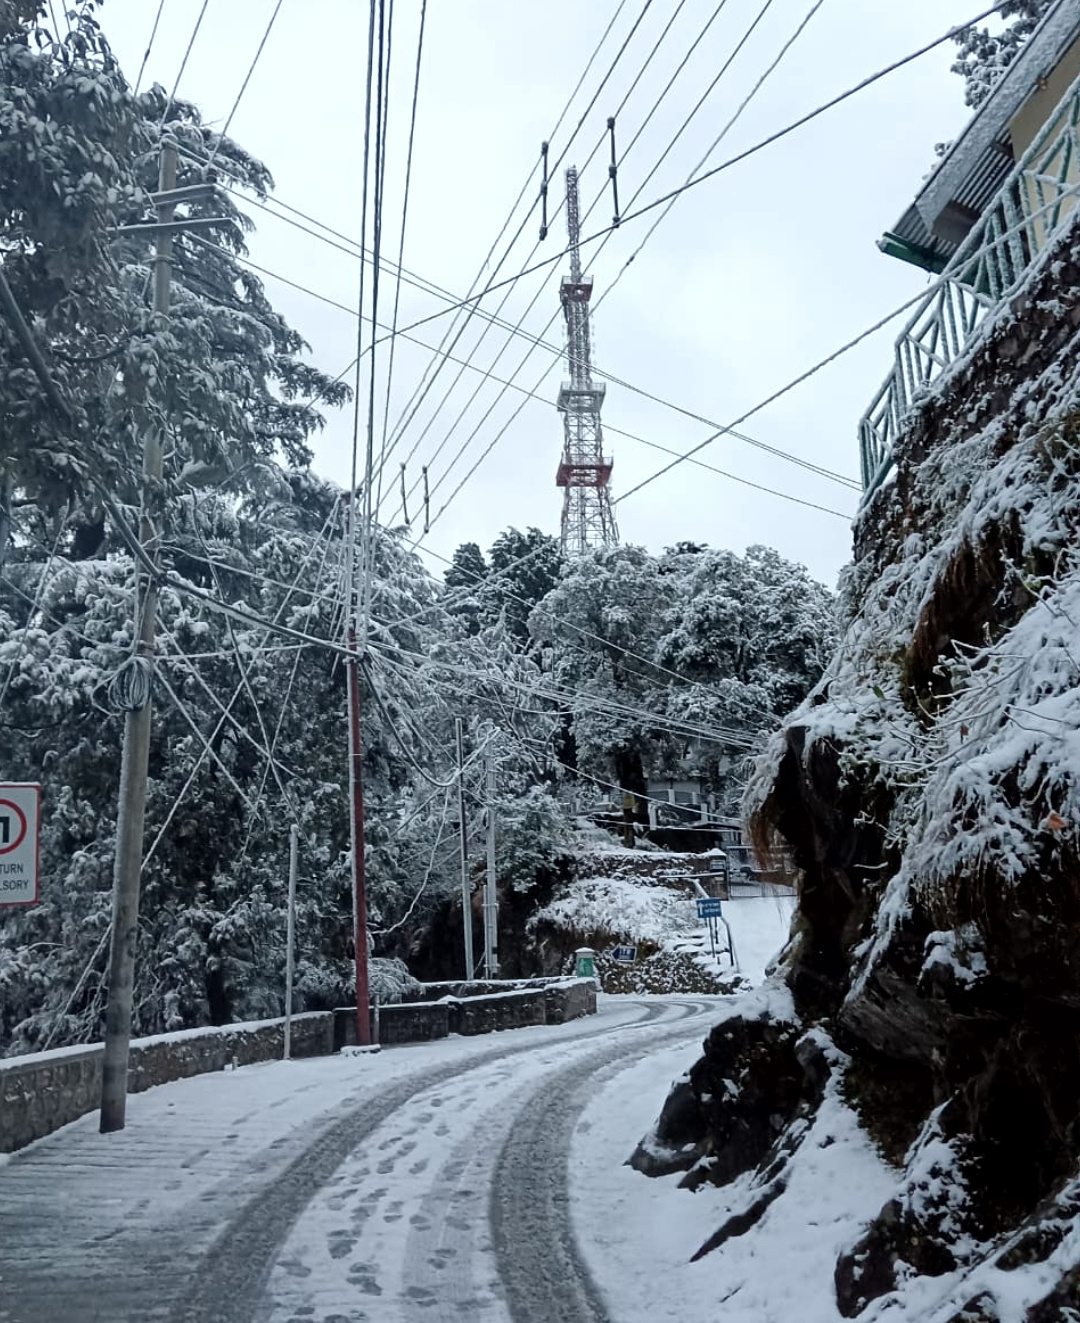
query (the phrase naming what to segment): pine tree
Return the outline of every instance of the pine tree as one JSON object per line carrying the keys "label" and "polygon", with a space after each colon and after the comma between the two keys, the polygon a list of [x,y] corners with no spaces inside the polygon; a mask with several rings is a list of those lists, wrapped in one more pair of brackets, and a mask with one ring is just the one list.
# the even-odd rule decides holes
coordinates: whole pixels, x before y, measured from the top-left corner
{"label": "pine tree", "polygon": [[557,540],[536,528],[530,528],[524,533],[510,527],[495,539],[488,556],[490,571],[485,593],[486,609],[488,619],[504,612],[509,629],[523,644],[529,640],[528,620],[531,610],[558,582],[564,566],[564,560]]}
{"label": "pine tree", "polygon": [[466,542],[456,549],[444,577],[444,583],[451,592],[451,600],[448,609],[461,620],[465,631],[471,635],[477,634],[481,626],[482,607],[481,600],[488,573],[488,568],[479,546],[473,542]]}

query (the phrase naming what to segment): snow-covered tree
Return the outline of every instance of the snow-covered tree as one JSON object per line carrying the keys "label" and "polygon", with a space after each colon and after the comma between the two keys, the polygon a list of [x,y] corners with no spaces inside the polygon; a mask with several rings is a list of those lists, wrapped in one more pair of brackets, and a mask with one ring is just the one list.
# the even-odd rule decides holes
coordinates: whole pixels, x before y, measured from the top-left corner
{"label": "snow-covered tree", "polygon": [[717,731],[716,739],[689,740],[688,752],[696,766],[733,808],[741,790],[746,743],[752,744],[801,701],[817,681],[836,642],[833,596],[799,565],[787,561],[771,548],[753,545],[742,558],[729,551],[675,549],[663,558],[678,588],[668,601],[663,633],[656,646],[657,661],[688,683],[670,682],[666,694],[666,712],[676,721]]}
{"label": "snow-covered tree", "polygon": [[456,549],[444,577],[445,586],[449,590],[448,609],[461,620],[467,633],[476,634],[480,629],[483,610],[481,598],[488,573],[488,567],[480,547],[474,542],[466,542]]}
{"label": "snow-covered tree", "polygon": [[536,528],[530,528],[523,533],[510,527],[496,538],[489,552],[489,574],[485,594],[488,617],[504,612],[509,628],[523,644],[529,637],[528,621],[531,610],[558,582],[564,563],[558,540]]}
{"label": "snow-covered tree", "polygon": [[636,797],[636,815],[642,817],[648,775],[700,775],[734,805],[740,791],[746,751],[809,691],[818,678],[835,640],[831,595],[802,569],[766,547],[751,547],[744,556],[683,542],[655,559],[639,548],[623,547],[576,558],[530,619],[530,630],[549,656],[551,684],[566,705],[579,769]]}
{"label": "snow-covered tree", "polygon": [[955,37],[961,54],[951,69],[965,79],[965,103],[974,108],[981,105],[1018,53],[1054,0],[1011,0],[1000,9],[1000,15],[1008,24],[994,33],[987,27],[968,27]]}
{"label": "snow-covered tree", "polygon": [[665,603],[665,588],[654,559],[642,548],[627,546],[593,551],[572,560],[562,578],[530,616],[529,626],[535,640],[550,653],[550,679],[570,715],[578,767],[584,772],[613,783],[635,797],[645,796],[647,768],[660,757],[665,732],[652,715],[663,683],[652,661]]}
{"label": "snow-covered tree", "polygon": [[258,484],[266,462],[280,454],[293,464],[307,458],[306,439],[322,422],[310,399],[337,405],[348,390],[303,362],[304,342],[271,307],[258,280],[238,260],[249,223],[225,192],[179,211],[195,216],[221,217],[219,225],[175,236],[171,309],[167,324],[150,307],[148,270],[154,237],[148,232],[118,233],[118,227],[154,218],[148,195],[156,186],[161,141],[165,133],[180,146],[178,185],[201,181],[205,156],[212,151],[231,176],[261,194],[273,183],[265,167],[201,122],[197,109],[156,89],[134,96],[97,26],[92,0],[69,6],[70,32],[59,41],[37,14],[38,5],[18,6],[4,0],[0,8],[0,259],[9,284],[41,347],[50,376],[72,417],[58,413],[6,320],[0,318],[0,565],[23,522],[65,515],[78,554],[98,553],[107,534],[98,489],[105,487],[124,504],[137,505],[142,439],[150,425],[167,433],[167,485],[210,473],[242,489]]}

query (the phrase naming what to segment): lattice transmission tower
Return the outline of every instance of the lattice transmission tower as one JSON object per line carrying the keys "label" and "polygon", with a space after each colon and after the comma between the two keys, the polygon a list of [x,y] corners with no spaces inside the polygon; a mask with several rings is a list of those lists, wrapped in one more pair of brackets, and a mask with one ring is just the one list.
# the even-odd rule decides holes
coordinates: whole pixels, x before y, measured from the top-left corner
{"label": "lattice transmission tower", "polygon": [[581,554],[591,548],[617,546],[618,534],[609,489],[613,458],[604,455],[601,412],[606,387],[593,382],[591,374],[590,320],[591,278],[581,272],[578,174],[575,166],[566,171],[566,206],[571,265],[570,276],[561,281],[560,297],[567,324],[567,357],[570,377],[560,388],[557,405],[564,417],[564,447],[556,483],[564,492],[561,526],[561,546],[567,554]]}

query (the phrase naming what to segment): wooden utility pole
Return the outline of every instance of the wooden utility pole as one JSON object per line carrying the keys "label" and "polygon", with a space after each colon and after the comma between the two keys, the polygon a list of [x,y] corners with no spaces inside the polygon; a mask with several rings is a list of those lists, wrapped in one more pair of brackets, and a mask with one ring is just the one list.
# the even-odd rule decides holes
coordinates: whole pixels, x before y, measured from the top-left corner
{"label": "wooden utility pole", "polygon": [[[124,1128],[143,849],[143,833],[152,717],[151,694],[158,590],[153,576],[143,576],[136,565],[136,636],[124,729],[116,836],[112,924],[101,1099],[100,1130],[107,1133]],[[177,190],[177,148],[167,140],[161,147],[158,192],[153,195],[157,219],[148,225],[124,227],[124,231],[152,230],[156,236],[153,281],[153,308],[157,330],[168,320],[173,234],[176,230],[218,223],[216,218],[174,221],[176,203],[203,200],[213,195],[212,183]],[[138,416],[143,436],[142,493],[139,539],[148,559],[156,565],[158,547],[163,534],[161,484],[163,473],[162,431],[141,405]]]}
{"label": "wooden utility pole", "polygon": [[455,723],[458,770],[457,789],[459,820],[460,859],[466,981],[473,981],[475,974],[473,940],[471,895],[468,861],[467,825],[465,811],[463,776],[464,770],[463,729],[461,718],[456,718]]}

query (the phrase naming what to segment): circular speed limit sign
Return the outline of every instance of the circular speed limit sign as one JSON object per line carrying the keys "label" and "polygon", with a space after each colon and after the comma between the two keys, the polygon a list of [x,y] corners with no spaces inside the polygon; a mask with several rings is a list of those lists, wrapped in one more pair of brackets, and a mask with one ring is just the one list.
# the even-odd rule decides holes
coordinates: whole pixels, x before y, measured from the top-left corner
{"label": "circular speed limit sign", "polygon": [[36,904],[39,897],[40,864],[39,860],[41,791],[39,784],[0,782],[0,908]]}
{"label": "circular speed limit sign", "polygon": [[27,818],[19,805],[8,799],[0,798],[0,856],[13,852],[24,842],[27,832]]}

